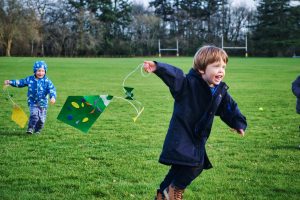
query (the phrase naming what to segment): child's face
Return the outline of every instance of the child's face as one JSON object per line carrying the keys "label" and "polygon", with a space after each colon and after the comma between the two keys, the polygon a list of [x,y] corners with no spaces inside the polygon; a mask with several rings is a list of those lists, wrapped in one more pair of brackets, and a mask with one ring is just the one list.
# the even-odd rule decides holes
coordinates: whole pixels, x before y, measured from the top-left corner
{"label": "child's face", "polygon": [[43,68],[39,68],[36,72],[35,74],[36,78],[41,79],[39,78],[43,78],[45,74],[45,70]]}
{"label": "child's face", "polygon": [[223,79],[225,76],[225,71],[226,65],[222,59],[221,61],[215,62],[211,64],[207,65],[206,69],[205,71],[201,70],[200,71],[201,74],[203,79],[207,82],[210,87],[214,87],[216,85],[220,84],[220,83]]}

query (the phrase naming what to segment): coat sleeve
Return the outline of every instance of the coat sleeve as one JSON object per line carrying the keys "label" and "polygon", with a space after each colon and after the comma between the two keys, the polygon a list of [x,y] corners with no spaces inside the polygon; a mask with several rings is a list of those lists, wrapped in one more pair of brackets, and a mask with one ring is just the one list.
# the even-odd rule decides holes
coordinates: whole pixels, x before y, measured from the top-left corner
{"label": "coat sleeve", "polygon": [[160,78],[162,79],[164,83],[168,86],[171,93],[174,98],[175,99],[179,98],[181,95],[184,87],[186,83],[186,77],[183,71],[180,69],[171,65],[165,63],[155,62],[157,67],[157,68],[154,73]]}
{"label": "coat sleeve", "polygon": [[28,86],[29,81],[29,77],[25,77],[27,78],[16,80],[11,80],[10,79],[9,84],[14,87],[19,87],[19,88]]}
{"label": "coat sleeve", "polygon": [[226,92],[218,109],[216,115],[219,115],[222,121],[224,122],[230,127],[234,129],[241,129],[246,130],[247,125],[246,118],[247,117],[243,116],[238,107],[236,102],[232,99],[228,92]]}
{"label": "coat sleeve", "polygon": [[300,98],[300,76],[298,76],[296,80],[292,83],[292,91],[294,95],[298,98]]}
{"label": "coat sleeve", "polygon": [[56,100],[57,95],[56,97],[56,89],[54,85],[51,80],[47,80],[49,81],[48,84],[48,88],[49,92],[48,90],[50,98],[50,100],[53,96]]}

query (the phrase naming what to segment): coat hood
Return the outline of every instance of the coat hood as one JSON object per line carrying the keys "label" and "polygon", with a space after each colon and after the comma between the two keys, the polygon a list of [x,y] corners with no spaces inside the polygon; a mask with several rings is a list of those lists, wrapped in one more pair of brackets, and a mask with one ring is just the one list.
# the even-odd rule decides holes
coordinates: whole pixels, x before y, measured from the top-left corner
{"label": "coat hood", "polygon": [[46,61],[36,61],[34,64],[33,69],[34,75],[39,68],[43,68],[45,70],[45,74],[47,72],[47,68],[48,68],[46,63],[44,62]]}

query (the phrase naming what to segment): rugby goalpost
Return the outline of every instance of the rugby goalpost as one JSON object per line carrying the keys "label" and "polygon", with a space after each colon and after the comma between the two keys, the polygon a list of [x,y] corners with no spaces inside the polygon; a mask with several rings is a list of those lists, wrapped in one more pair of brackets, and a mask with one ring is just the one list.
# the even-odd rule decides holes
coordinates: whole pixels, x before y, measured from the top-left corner
{"label": "rugby goalpost", "polygon": [[296,55],[295,51],[292,57],[293,58],[300,58],[300,56]]}
{"label": "rugby goalpost", "polygon": [[221,46],[222,44],[222,49],[245,49],[245,57],[248,57],[248,53],[247,49],[248,50],[247,35],[246,33],[245,36],[245,46],[224,46],[224,39],[222,34],[222,39]]}
{"label": "rugby goalpost", "polygon": [[179,47],[178,38],[176,41],[176,48],[161,48],[161,43],[159,39],[158,41],[158,45],[159,53],[159,57],[161,57],[161,52],[164,51],[176,51],[176,56],[179,56]]}

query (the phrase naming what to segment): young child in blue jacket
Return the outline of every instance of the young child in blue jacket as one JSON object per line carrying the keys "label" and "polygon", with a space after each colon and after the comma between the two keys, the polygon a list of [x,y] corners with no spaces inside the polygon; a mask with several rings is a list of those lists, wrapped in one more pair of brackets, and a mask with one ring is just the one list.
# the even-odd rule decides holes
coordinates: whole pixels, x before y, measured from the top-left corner
{"label": "young child in blue jacket", "polygon": [[235,130],[243,137],[247,126],[246,119],[241,113],[236,103],[228,93],[228,86],[222,81],[225,75],[226,65],[228,61],[228,57],[225,51],[215,46],[204,46],[195,53],[193,67],[187,75],[180,69],[168,64],[152,61],[144,61],[144,71],[155,73],[168,87],[174,99],[174,108],[172,116],[159,160],[159,162],[166,165],[170,165],[169,171],[160,185],[155,198],[159,200],[163,199],[172,200],[182,199],[184,190],[204,169],[208,169],[212,167],[207,155],[205,147],[206,142],[209,137],[215,115],[219,116],[231,129]]}
{"label": "young child in blue jacket", "polygon": [[43,61],[36,61],[33,66],[34,75],[29,76],[23,79],[17,80],[5,80],[4,83],[6,85],[10,85],[14,87],[28,87],[27,98],[29,108],[30,112],[30,117],[29,119],[27,133],[32,134],[34,133],[39,134],[44,126],[46,119],[47,110],[48,104],[48,95],[50,95],[50,104],[54,104],[56,100],[56,90],[51,80],[46,76],[47,68],[47,64]]}

